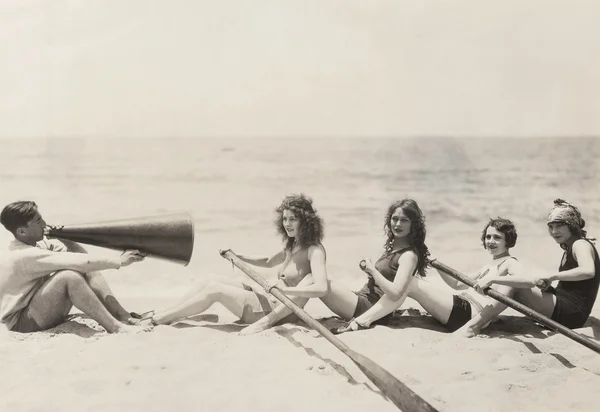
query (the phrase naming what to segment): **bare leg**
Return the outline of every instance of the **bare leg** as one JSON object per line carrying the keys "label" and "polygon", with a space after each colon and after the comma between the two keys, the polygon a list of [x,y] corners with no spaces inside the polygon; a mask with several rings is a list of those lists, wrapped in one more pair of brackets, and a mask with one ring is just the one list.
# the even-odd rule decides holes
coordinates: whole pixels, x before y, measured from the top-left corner
{"label": "bare leg", "polygon": [[95,320],[110,333],[133,331],[137,331],[141,328],[124,325],[111,315],[92,290],[82,275],[77,272],[64,270],[55,274],[36,292],[28,307],[30,317],[37,323],[41,330],[53,327],[63,322],[73,305]]}
{"label": "bare leg", "polygon": [[454,290],[444,285],[439,285],[419,277],[414,277],[408,296],[415,300],[431,315],[441,323],[446,324],[450,316],[453,309],[454,299]]}
{"label": "bare leg", "polygon": [[[487,302],[483,307],[481,311],[473,315],[471,319],[453,334],[462,335],[466,337],[473,337],[480,333],[482,329],[486,328],[491,322],[495,318],[508,307],[500,302],[488,297]],[[514,293],[514,288],[504,285],[493,285],[494,290],[506,296],[512,297]]]}
{"label": "bare leg", "polygon": [[[111,314],[114,317],[122,322],[127,323],[131,316],[115,297],[104,277],[102,276],[101,272],[91,272],[84,275],[90,287],[99,299]],[[78,253],[88,253],[86,249],[80,244],[75,242],[62,240],[69,252]]]}
{"label": "bare leg", "polygon": [[515,288],[513,296],[515,300],[548,317],[551,317],[556,304],[556,296],[551,293],[544,292],[537,288],[527,289]]}
{"label": "bare leg", "polygon": [[350,320],[354,315],[358,302],[358,296],[351,290],[339,281],[329,280],[328,283],[328,291],[326,295],[320,298],[323,303],[334,313],[346,320]]}
{"label": "bare leg", "polygon": [[[281,320],[292,314],[294,312],[285,305],[280,303],[275,308],[275,309],[262,318],[256,321],[242,330],[239,335],[247,335],[260,332],[269,328]],[[300,297],[290,297],[291,300],[298,306],[302,308],[305,306],[309,299]],[[313,279],[311,274],[308,274],[299,282],[298,286],[305,286],[313,283]]]}
{"label": "bare leg", "polygon": [[355,322],[362,326],[369,327],[374,322],[391,313],[400,307],[403,303],[408,295],[408,292],[407,292],[397,300],[392,300],[389,296],[384,294],[375,304],[364,313],[356,318]]}
{"label": "bare leg", "polygon": [[385,295],[368,310],[368,311],[356,318],[356,322],[361,325],[367,327],[377,320],[391,313],[402,305],[407,297],[413,298],[429,313],[435,318],[443,324],[447,323],[453,307],[453,294],[451,290],[434,284],[417,277],[413,276],[408,279],[410,283],[408,291],[397,300],[392,300],[389,296]]}
{"label": "bare leg", "polygon": [[193,287],[192,287],[190,291],[186,293],[178,305],[183,303],[188,300],[192,299],[200,293],[208,284],[217,282],[218,283],[226,284],[244,289],[246,289],[245,284],[241,279],[234,277],[229,277],[211,274],[208,275],[204,276],[203,275],[201,280]]}
{"label": "bare leg", "polygon": [[92,272],[83,275],[94,293],[111,314],[114,317],[120,321],[126,323],[131,316],[129,312],[125,310],[118,300],[116,299],[107,282],[100,272]]}
{"label": "bare leg", "polygon": [[207,284],[194,296],[184,301],[172,308],[155,314],[152,318],[155,323],[160,324],[168,324],[183,318],[203,313],[215,303],[220,303],[236,316],[242,318],[245,302],[255,293],[244,289],[243,284],[236,286],[215,281],[212,281]]}

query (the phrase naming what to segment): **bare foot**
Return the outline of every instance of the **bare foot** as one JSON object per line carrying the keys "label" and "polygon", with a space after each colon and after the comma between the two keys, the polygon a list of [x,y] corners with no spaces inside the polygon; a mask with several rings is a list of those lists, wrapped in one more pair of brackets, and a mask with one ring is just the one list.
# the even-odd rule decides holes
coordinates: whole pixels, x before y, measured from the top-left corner
{"label": "bare foot", "polygon": [[245,327],[237,334],[240,336],[245,336],[258,333],[266,330],[270,328],[270,325],[265,323],[255,322],[255,323]]}
{"label": "bare foot", "polygon": [[125,320],[121,320],[119,321],[127,325],[139,325],[141,324],[141,320],[137,318],[130,317]]}
{"label": "bare foot", "polygon": [[119,319],[124,323],[129,324],[139,324],[141,320],[142,321],[147,319],[153,316],[155,312],[154,310],[151,310],[141,313],[134,312],[131,312],[126,315],[123,319]]}
{"label": "bare foot", "polygon": [[134,333],[147,332],[153,329],[153,325],[151,324],[128,325],[127,325],[123,324],[118,327],[115,331],[111,332],[112,333]]}
{"label": "bare foot", "polygon": [[150,317],[146,319],[156,326],[163,325],[169,325],[174,323],[184,318],[168,320],[165,319],[168,318],[163,315],[162,317],[160,314],[154,314]]}
{"label": "bare foot", "polygon": [[464,327],[455,331],[452,335],[457,337],[470,338],[477,336],[479,333],[479,331],[473,328],[464,328]]}
{"label": "bare foot", "polygon": [[160,325],[162,325],[154,321],[153,317],[149,317],[151,318],[144,319],[139,321],[139,325],[142,326],[148,326],[153,328]]}

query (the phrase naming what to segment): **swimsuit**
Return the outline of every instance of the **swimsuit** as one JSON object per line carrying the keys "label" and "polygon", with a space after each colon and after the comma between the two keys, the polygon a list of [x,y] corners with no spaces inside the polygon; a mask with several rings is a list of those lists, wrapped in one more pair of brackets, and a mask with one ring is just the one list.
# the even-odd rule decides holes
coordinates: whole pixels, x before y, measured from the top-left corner
{"label": "swimsuit", "polygon": [[[449,319],[444,325],[451,333],[459,329],[467,323],[472,318],[473,308],[477,310],[477,313],[483,310],[483,307],[480,302],[471,296],[466,290],[458,294],[453,295],[453,307]],[[497,270],[507,259],[517,259],[511,256],[509,256],[497,265]],[[477,280],[484,276],[488,273],[489,269],[478,276],[475,280]],[[489,322],[483,327],[485,328],[489,323]]]}
{"label": "swimsuit", "polygon": [[470,302],[463,298],[458,295],[453,295],[453,307],[450,316],[448,320],[444,325],[451,333],[459,329],[467,323],[472,317],[472,310]]}
{"label": "swimsuit", "polygon": [[29,304],[33,298],[42,287],[51,278],[47,276],[39,279],[28,293],[27,296],[29,297],[26,306],[21,309],[14,314],[14,323],[12,327],[9,327],[11,331],[23,333],[36,332],[41,330],[40,326],[33,320],[29,313]]}
{"label": "swimsuit", "polygon": [[[556,298],[556,304],[551,319],[569,328],[579,328],[583,326],[587,320],[594,305],[598,292],[600,281],[600,259],[597,251],[594,245],[588,239],[583,239],[592,245],[594,252],[594,258],[595,274],[593,278],[579,281],[559,281],[557,287],[549,292],[555,294]],[[573,255],[571,246],[564,254],[562,263],[559,268],[559,272],[577,268],[578,264]]]}
{"label": "swimsuit", "polygon": [[[244,304],[242,313],[240,320],[244,323],[251,324],[267,315],[281,302],[272,295],[266,293],[262,290],[258,290],[247,284],[243,284],[244,289],[253,293],[248,295]],[[286,258],[278,273],[277,277],[284,282],[287,287],[295,287],[306,275],[303,270],[290,271],[289,274],[285,272],[294,254],[299,252],[308,253],[308,250],[299,250],[293,253],[286,251]],[[286,318],[279,322],[285,322]],[[307,255],[305,260],[308,261]]]}
{"label": "swimsuit", "polygon": [[243,284],[244,289],[250,292],[247,297],[243,306],[243,310],[240,319],[243,323],[251,324],[269,314],[279,302],[276,298],[269,294],[267,294],[255,289],[251,286],[247,284]]}
{"label": "swimsuit", "polygon": [[17,316],[17,320],[15,324],[10,331],[16,332],[23,333],[37,332],[43,330],[37,323],[30,315],[28,308],[25,308],[19,312]]}
{"label": "swimsuit", "polygon": [[[353,317],[357,317],[361,315],[371,308],[384,294],[380,287],[375,282],[373,278],[369,277],[368,282],[359,291],[354,292],[358,297],[357,305],[354,312]],[[398,250],[384,253],[375,263],[375,267],[388,281],[393,282],[395,278],[398,267],[398,261],[401,255],[412,248],[405,248]],[[393,314],[389,314],[374,322],[374,324],[386,324],[390,319]]]}

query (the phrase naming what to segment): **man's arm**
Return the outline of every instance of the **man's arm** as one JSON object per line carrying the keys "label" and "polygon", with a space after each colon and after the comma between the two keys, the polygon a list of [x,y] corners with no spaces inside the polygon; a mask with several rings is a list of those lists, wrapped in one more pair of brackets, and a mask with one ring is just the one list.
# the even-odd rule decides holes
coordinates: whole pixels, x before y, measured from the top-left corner
{"label": "man's arm", "polygon": [[87,254],[68,252],[58,253],[37,248],[23,257],[17,262],[23,274],[34,279],[45,276],[52,272],[60,270],[72,270],[84,273],[100,270],[109,269],[118,269],[122,266],[122,261],[121,257],[96,256]]}

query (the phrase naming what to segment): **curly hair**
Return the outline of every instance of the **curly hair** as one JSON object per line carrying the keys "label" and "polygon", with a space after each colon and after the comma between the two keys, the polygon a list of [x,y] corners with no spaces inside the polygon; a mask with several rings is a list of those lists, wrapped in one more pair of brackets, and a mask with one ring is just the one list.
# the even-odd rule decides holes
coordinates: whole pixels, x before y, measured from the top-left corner
{"label": "curly hair", "polygon": [[400,207],[403,212],[411,221],[411,229],[408,238],[410,244],[416,253],[418,258],[417,267],[417,271],[421,276],[425,276],[425,271],[430,253],[425,243],[426,231],[425,222],[425,218],[416,201],[412,199],[405,199],[394,202],[390,205],[385,216],[384,231],[387,238],[383,248],[388,252],[393,251],[394,235],[391,229],[391,218],[394,212]]}
{"label": "curly hair", "polygon": [[491,218],[487,224],[484,228],[481,235],[481,241],[484,249],[487,249],[485,242],[486,233],[488,228],[492,227],[505,235],[506,247],[510,248],[515,246],[517,239],[517,232],[514,224],[509,220],[498,216],[495,220]]}
{"label": "curly hair", "polygon": [[[293,194],[285,197],[280,206],[275,209],[277,216],[274,222],[278,232],[282,236],[286,249],[292,250],[295,240],[300,247],[304,248],[321,243],[324,236],[324,223],[321,217],[317,213],[316,209],[312,205],[312,199],[302,194]],[[283,214],[285,210],[291,211],[299,220],[298,235],[294,238],[288,236],[283,224]]]}

